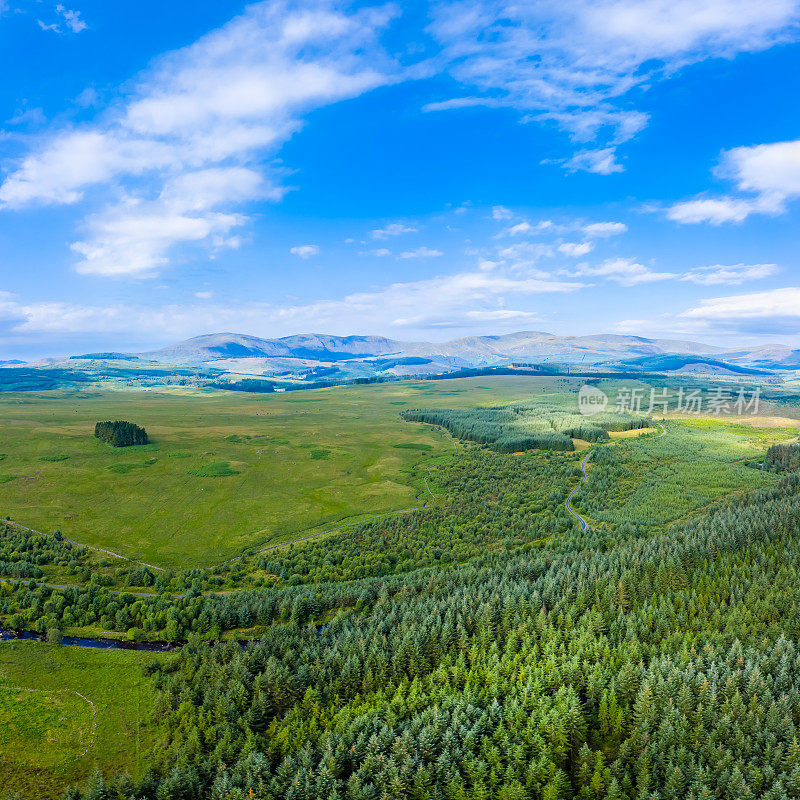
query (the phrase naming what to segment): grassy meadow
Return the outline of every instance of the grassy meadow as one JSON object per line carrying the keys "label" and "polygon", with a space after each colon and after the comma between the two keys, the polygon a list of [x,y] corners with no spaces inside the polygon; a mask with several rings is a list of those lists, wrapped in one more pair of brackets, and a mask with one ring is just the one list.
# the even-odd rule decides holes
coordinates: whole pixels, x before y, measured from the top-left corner
{"label": "grassy meadow", "polygon": [[[276,394],[149,392],[57,392],[0,394],[0,515],[45,532],[60,529],[66,537],[164,568],[210,566],[250,548],[284,541],[327,527],[417,505],[421,486],[415,485],[410,470],[422,460],[451,450],[451,439],[432,427],[405,423],[397,412],[410,407],[464,407],[528,399],[535,393],[563,390],[566,380],[512,377],[395,383]],[[146,427],[151,443],[143,447],[114,448],[93,437],[94,422],[121,418]]]}
{"label": "grassy meadow", "polygon": [[85,781],[98,769],[107,774],[124,771],[137,775],[145,768],[156,739],[156,727],[151,718],[152,688],[140,668],[155,655],[144,652],[63,647],[28,641],[0,642],[0,787],[12,789],[24,797],[59,798],[68,786]]}

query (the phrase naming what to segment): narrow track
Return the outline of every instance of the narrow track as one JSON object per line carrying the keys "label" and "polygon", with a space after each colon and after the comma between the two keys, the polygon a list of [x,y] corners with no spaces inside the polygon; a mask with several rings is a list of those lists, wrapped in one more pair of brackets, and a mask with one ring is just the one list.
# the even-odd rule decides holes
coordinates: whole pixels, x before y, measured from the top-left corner
{"label": "narrow track", "polygon": [[588,476],[586,470],[586,465],[591,456],[594,451],[590,450],[588,454],[584,458],[580,464],[583,476],[580,482],[572,490],[565,501],[565,507],[569,513],[579,521],[582,531],[588,530],[589,526],[585,519],[573,509],[571,502],[572,498],[583,483],[587,480]]}

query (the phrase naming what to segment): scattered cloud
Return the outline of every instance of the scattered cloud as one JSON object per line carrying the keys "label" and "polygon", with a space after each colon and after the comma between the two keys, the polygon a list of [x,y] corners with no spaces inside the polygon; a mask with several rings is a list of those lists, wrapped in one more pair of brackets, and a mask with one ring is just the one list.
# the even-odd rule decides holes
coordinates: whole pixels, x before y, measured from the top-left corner
{"label": "scattered cloud", "polygon": [[[84,224],[90,238],[73,244],[73,250],[84,257],[77,268],[85,274],[150,276],[167,265],[172,247],[189,242],[213,248],[214,238],[246,223],[248,217],[234,210],[240,203],[256,199],[279,199],[284,191],[266,174],[262,165],[301,124],[303,114],[311,109],[352,97],[394,80],[397,67],[377,43],[377,36],[396,10],[386,7],[343,14],[331,0],[309,0],[296,6],[258,1],[222,27],[200,38],[194,44],[163,56],[134,80],[126,97],[101,113],[96,124],[64,128],[34,141],[28,154],[10,170],[0,188],[0,208],[76,203],[89,198],[101,204]],[[245,192],[234,182],[222,180],[213,205],[195,202],[191,195],[177,196],[175,187],[203,179],[214,169],[224,174],[235,168],[259,175],[257,193],[249,180]]]}
{"label": "scattered cloud", "polygon": [[168,262],[168,251],[177,244],[205,242],[209,248],[231,247],[238,248],[241,239],[227,236],[230,231],[244,224],[247,218],[240,214],[222,212],[215,210],[223,201],[232,203],[260,197],[267,197],[279,190],[264,185],[260,172],[242,167],[220,167],[194,172],[186,172],[166,182],[159,196],[152,201],[130,197],[96,215],[90,216],[86,222],[88,237],[71,245],[73,251],[82,257],[76,266],[77,272],[108,277],[151,278]]}
{"label": "scattered cloud", "polygon": [[372,239],[385,239],[403,234],[417,232],[418,228],[402,223],[392,223],[381,229],[376,229],[371,232]]}
{"label": "scattered cloud", "polygon": [[681,317],[693,319],[716,320],[731,322],[738,320],[761,318],[783,319],[800,317],[800,287],[786,287],[768,291],[701,300],[699,305],[689,309],[681,314]]}
{"label": "scattered cloud", "polygon": [[717,265],[697,268],[682,275],[681,280],[707,286],[716,285],[739,285],[747,281],[762,279],[774,275],[779,271],[776,264],[760,264],[752,265],[738,264],[729,266]]}
{"label": "scattered cloud", "polygon": [[391,251],[386,248],[379,248],[366,251],[361,251],[357,254],[364,256],[385,257],[391,255]]}
{"label": "scattered cloud", "polygon": [[511,210],[503,206],[497,206],[492,207],[492,218],[496,220],[505,220],[512,219],[514,215]]}
{"label": "scattered cloud", "polygon": [[46,117],[42,108],[38,107],[32,108],[23,108],[6,121],[10,125],[18,126],[16,125],[40,126],[46,122]]}
{"label": "scattered cloud", "polygon": [[656,272],[630,258],[615,258],[606,260],[598,265],[583,265],[570,274],[576,276],[583,276],[602,277],[628,287],[642,284],[671,279],[678,277],[675,273],[663,272]]}
{"label": "scattered cloud", "polygon": [[80,12],[67,9],[64,5],[58,4],[55,11],[63,17],[66,25],[73,33],[79,33],[88,27],[86,23],[80,18]]}
{"label": "scattered cloud", "polygon": [[443,255],[443,252],[437,249],[432,249],[425,246],[421,246],[413,250],[402,252],[398,258],[405,259],[426,258],[439,257]]}
{"label": "scattered cloud", "polygon": [[[87,29],[87,25],[85,21],[81,19],[80,12],[68,9],[62,4],[55,5],[55,13],[61,20],[57,22],[47,23],[40,19],[37,19],[37,23],[42,30],[48,32],[52,32],[60,34],[64,32],[62,25],[71,32],[75,34],[79,33]],[[3,4],[0,0],[0,14],[3,9]]]}
{"label": "scattered cloud", "polygon": [[211,299],[215,294],[211,291],[199,291],[194,294],[194,296],[199,299],[206,300]]}
{"label": "scattered cloud", "polygon": [[788,201],[800,197],[800,139],[791,141],[736,148],[723,153],[715,174],[734,183],[739,195],[703,196],[677,203],[666,209],[667,217],[675,222],[687,224],[706,222],[715,225],[741,222],[753,214],[777,215],[785,212]]}
{"label": "scattered cloud", "polygon": [[616,160],[616,148],[611,146],[606,148],[581,150],[568,159],[561,161],[568,172],[585,171],[598,174],[607,175],[624,171],[624,167]]}
{"label": "scattered cloud", "polygon": [[[506,308],[503,298],[570,293],[580,290],[586,284],[576,281],[554,280],[477,271],[468,271],[412,282],[396,283],[370,291],[354,293],[339,299],[283,306],[259,302],[218,304],[198,295],[202,303],[183,305],[134,305],[123,303],[105,306],[57,302],[21,303],[11,295],[0,295],[0,340],[30,342],[32,337],[57,336],[63,344],[78,336],[89,334],[136,342],[125,347],[146,346],[218,329],[245,330],[254,334],[271,336],[308,329],[322,329],[343,333],[352,333],[352,320],[356,318],[367,328],[399,327],[438,327],[445,321],[463,320],[466,327],[522,320],[533,316],[532,312]],[[418,312],[430,305],[431,298],[436,298],[436,316],[423,321]]]}
{"label": "scattered cloud", "polygon": [[290,252],[302,259],[307,259],[318,254],[320,250],[319,246],[315,245],[301,245],[290,248]]}
{"label": "scattered cloud", "polygon": [[590,242],[575,243],[571,242],[564,242],[557,247],[558,251],[563,254],[572,257],[580,257],[586,255],[594,249],[594,244]]}
{"label": "scattered cloud", "polygon": [[618,222],[599,222],[585,225],[582,229],[587,236],[601,238],[622,234],[627,232],[628,228],[624,223]]}
{"label": "scattered cloud", "polygon": [[496,238],[501,238],[507,236],[515,236],[531,234],[536,234],[544,232],[553,232],[559,228],[550,220],[542,220],[533,225],[529,222],[524,220],[504,229],[496,235]]}
{"label": "scattered cloud", "polygon": [[554,251],[553,245],[543,243],[524,241],[520,241],[505,247],[498,248],[497,252],[498,256],[506,261],[511,262],[512,267],[519,269],[521,267],[529,267],[533,265],[543,258],[547,258],[552,256]]}
{"label": "scattered cloud", "polygon": [[435,4],[429,31],[443,48],[443,58],[451,75],[471,92],[467,95],[427,105],[427,110],[446,110],[478,105],[514,107],[524,115],[523,120],[553,121],[576,142],[600,142],[598,147],[585,148],[563,162],[567,169],[582,169],[609,175],[622,169],[615,157],[615,147],[635,136],[647,123],[647,115],[629,107],[635,92],[696,62],[766,49],[776,43],[797,40],[800,11],[798,0],[627,0],[541,0],[535,3],[521,3],[510,0],[465,0]]}

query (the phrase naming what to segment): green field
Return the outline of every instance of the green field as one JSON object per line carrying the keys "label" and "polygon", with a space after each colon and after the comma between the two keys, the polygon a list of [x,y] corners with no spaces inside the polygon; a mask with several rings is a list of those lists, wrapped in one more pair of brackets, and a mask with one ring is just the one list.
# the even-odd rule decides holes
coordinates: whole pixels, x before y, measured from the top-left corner
{"label": "green field", "polygon": [[155,726],[151,720],[151,697],[150,680],[142,675],[141,666],[154,657],[152,653],[129,651],[109,651],[70,647],[57,647],[30,641],[0,642],[0,789],[11,789],[25,797],[59,798],[66,787],[86,780],[98,769],[107,774],[122,771],[139,774],[146,765],[155,740]]}
{"label": "green field", "polygon": [[[2,394],[0,400],[0,515],[45,532],[60,529],[66,537],[158,566],[176,568],[213,565],[249,547],[283,541],[339,523],[415,506],[420,487],[414,485],[409,470],[420,461],[453,448],[449,438],[431,427],[404,423],[397,414],[402,408],[444,405],[460,407],[527,399],[544,387],[551,392],[565,382],[510,377],[502,378],[399,383],[266,395],[139,392]],[[140,447],[114,448],[92,437],[95,421],[123,418],[146,427],[152,443]]]}

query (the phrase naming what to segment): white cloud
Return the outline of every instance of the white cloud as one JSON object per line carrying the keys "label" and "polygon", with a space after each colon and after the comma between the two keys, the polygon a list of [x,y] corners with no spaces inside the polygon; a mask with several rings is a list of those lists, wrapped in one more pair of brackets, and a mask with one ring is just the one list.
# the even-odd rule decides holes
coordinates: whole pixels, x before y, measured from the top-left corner
{"label": "white cloud", "polygon": [[528,233],[533,231],[535,229],[526,221],[522,222],[508,228],[507,233],[512,236],[524,234]]}
{"label": "white cloud", "polygon": [[384,329],[387,323],[405,328],[418,318],[420,309],[430,307],[431,298],[436,298],[436,316],[418,325],[433,327],[460,318],[470,323],[510,321],[527,318],[532,312],[505,308],[503,296],[520,297],[574,292],[584,287],[582,282],[558,280],[475,271],[440,276],[415,282],[395,283],[372,291],[353,293],[342,298],[305,304],[282,306],[255,301],[237,304],[221,304],[210,302],[186,305],[132,305],[127,303],[107,306],[84,305],[60,302],[21,303],[11,296],[0,296],[0,319],[5,341],[29,341],[31,337],[57,337],[61,343],[81,334],[127,337],[129,341],[154,341],[149,337],[157,336],[159,341],[183,338],[212,330],[239,330],[254,334],[271,336],[295,333],[299,330],[325,329],[333,332],[352,333],[352,320],[357,318],[365,328]]}
{"label": "white cloud", "polygon": [[56,12],[60,14],[64,19],[67,26],[73,33],[79,33],[88,27],[86,23],[80,18],[80,12],[67,9],[61,4],[56,5]]}
{"label": "white cloud", "polygon": [[527,221],[523,220],[502,230],[495,238],[501,238],[507,236],[515,236],[540,233],[547,231],[555,231],[558,227],[550,220],[542,220],[533,225]]}
{"label": "white cloud", "polygon": [[204,242],[209,247],[239,247],[240,238],[227,236],[232,229],[241,226],[247,218],[239,214],[218,212],[213,209],[223,202],[239,202],[260,197],[269,197],[275,190],[265,186],[259,172],[241,166],[186,172],[165,183],[160,196],[152,201],[129,198],[88,219],[87,226],[90,237],[72,244],[72,250],[83,257],[76,266],[77,272],[112,277],[149,278],[168,262],[167,253],[175,244]]}
{"label": "white cloud", "polygon": [[[104,112],[95,125],[67,128],[35,141],[28,155],[10,170],[0,189],[0,207],[17,208],[29,205],[77,203],[90,193],[106,204],[88,220],[87,229],[96,236],[72,246],[86,258],[78,267],[82,272],[109,275],[129,274],[150,276],[166,264],[173,245],[191,241],[212,247],[213,236],[245,223],[248,217],[233,212],[235,205],[257,197],[230,181],[221,181],[214,205],[207,203],[189,214],[178,212],[158,227],[155,219],[169,200],[166,189],[178,190],[182,177],[238,167],[259,174],[265,197],[277,199],[281,193],[263,174],[262,163],[300,126],[303,113],[311,109],[357,95],[395,79],[396,66],[377,45],[377,36],[395,10],[367,9],[348,15],[338,11],[331,0],[308,0],[296,5],[260,1],[248,7],[244,13],[189,46],[164,56],[134,81],[126,98]],[[122,230],[125,247],[134,251],[127,259],[113,239]]]}
{"label": "white cloud", "polygon": [[473,329],[477,326],[484,325],[491,325],[495,326],[499,323],[519,322],[529,322],[540,319],[540,315],[535,312],[507,309],[498,309],[483,311],[477,310],[456,312],[443,317],[441,316],[421,315],[410,318],[398,318],[393,321],[393,325],[399,327],[421,327],[437,329],[450,328],[462,328]]}
{"label": "white cloud", "polygon": [[591,242],[574,243],[572,242],[564,242],[557,247],[558,251],[565,255],[573,257],[580,257],[587,254],[593,250],[594,246]]}
{"label": "white cloud", "polygon": [[377,257],[385,257],[391,255],[391,251],[386,248],[377,248],[372,250],[366,251],[359,251],[358,255],[370,256]]}
{"label": "white cloud", "polygon": [[211,291],[199,291],[194,294],[195,298],[206,300],[211,299],[215,294]]}
{"label": "white cloud", "polygon": [[697,268],[686,273],[681,277],[681,281],[687,281],[702,285],[739,285],[746,281],[762,279],[774,275],[779,271],[776,264],[761,264],[751,265],[739,264],[730,266],[718,265]]}
{"label": "white cloud", "polygon": [[677,203],[667,209],[667,218],[680,223],[695,223],[706,222],[716,225],[730,222],[739,223],[752,214],[776,215],[786,211],[786,202],[800,197],[800,139],[791,141],[737,148],[724,152],[715,173],[732,181],[741,194],[737,196],[701,197]]}
{"label": "white cloud", "polygon": [[417,232],[417,228],[403,223],[392,223],[381,229],[376,229],[371,232],[372,238],[379,239],[385,239],[407,233]]}
{"label": "white cloud", "polygon": [[404,259],[426,258],[439,257],[443,255],[442,251],[436,249],[432,249],[425,246],[422,246],[410,251],[406,251],[400,254],[399,258]]}
{"label": "white cloud", "polygon": [[571,274],[577,276],[591,276],[602,277],[628,287],[642,284],[670,279],[678,277],[675,273],[656,272],[632,259],[626,258],[616,258],[607,260],[596,266],[583,265]]}
{"label": "white cloud", "polygon": [[442,45],[451,75],[470,89],[471,94],[427,106],[431,109],[508,105],[528,115],[524,119],[551,120],[566,130],[576,142],[601,142],[601,147],[584,150],[565,163],[568,169],[586,169],[607,174],[622,169],[613,156],[615,147],[633,137],[646,123],[646,115],[629,107],[628,98],[633,92],[688,65],[708,59],[765,49],[776,43],[797,39],[800,4],[797,0],[545,0],[523,3],[511,0],[459,0],[436,4],[429,30]]}
{"label": "white cloud", "polygon": [[492,218],[496,220],[507,220],[513,218],[513,212],[509,209],[503,206],[498,205],[492,207]]}
{"label": "white cloud", "polygon": [[298,246],[295,246],[290,249],[291,253],[303,259],[307,259],[318,254],[320,250],[319,246],[315,245],[302,245]]}
{"label": "white cloud", "polygon": [[736,223],[741,222],[753,213],[759,212],[766,213],[778,213],[779,209],[770,203],[764,204],[758,199],[742,199],[731,197],[707,197],[676,203],[667,210],[668,219],[683,224],[692,224],[706,222],[715,225],[732,222]]}
{"label": "white cloud", "polygon": [[681,313],[681,317],[693,319],[716,320],[731,322],[738,320],[768,318],[772,319],[800,317],[800,287],[786,287],[769,291],[701,300],[700,305]]}
{"label": "white cloud", "polygon": [[593,223],[583,226],[582,230],[587,235],[593,237],[608,237],[625,233],[628,229],[624,223],[618,222],[600,222],[598,223]]}
{"label": "white cloud", "polygon": [[498,249],[497,253],[500,258],[512,262],[512,267],[517,268],[531,266],[543,258],[549,257],[553,255],[554,249],[552,245],[548,244],[522,241]]}
{"label": "white cloud", "polygon": [[616,147],[611,147],[597,149],[581,150],[568,159],[562,162],[567,170],[571,172],[578,171],[585,171],[593,173],[607,175],[624,171],[624,167],[616,161]]}

